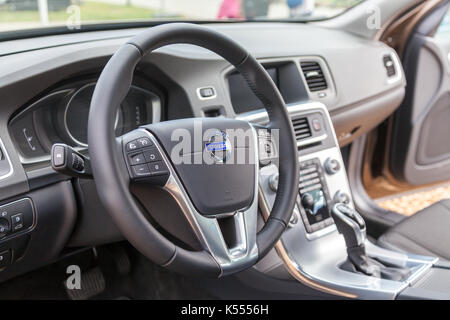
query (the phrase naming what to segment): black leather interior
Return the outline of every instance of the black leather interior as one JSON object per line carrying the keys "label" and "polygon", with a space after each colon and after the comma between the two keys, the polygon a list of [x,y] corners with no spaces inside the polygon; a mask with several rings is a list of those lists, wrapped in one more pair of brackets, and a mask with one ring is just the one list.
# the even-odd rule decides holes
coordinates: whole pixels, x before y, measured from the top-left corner
{"label": "black leather interior", "polygon": [[435,256],[450,261],[450,199],[438,202],[427,208],[404,220],[390,229],[378,239],[378,244],[383,247],[399,251],[431,256]]}

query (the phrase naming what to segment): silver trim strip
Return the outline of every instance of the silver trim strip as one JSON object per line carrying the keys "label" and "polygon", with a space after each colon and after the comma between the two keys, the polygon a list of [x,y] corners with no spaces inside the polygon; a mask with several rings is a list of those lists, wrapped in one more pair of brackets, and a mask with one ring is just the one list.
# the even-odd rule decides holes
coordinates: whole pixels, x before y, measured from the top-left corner
{"label": "silver trim strip", "polygon": [[337,230],[337,228],[335,224],[333,224],[329,226],[319,230],[312,233],[305,233],[306,238],[311,241],[322,237],[333,232]]}
{"label": "silver trim strip", "polygon": [[13,174],[14,170],[13,166],[8,153],[3,142],[1,138],[0,139],[0,148],[5,157],[5,159],[8,163],[9,167],[9,171],[7,173],[0,176],[0,180],[3,180],[9,177]]}

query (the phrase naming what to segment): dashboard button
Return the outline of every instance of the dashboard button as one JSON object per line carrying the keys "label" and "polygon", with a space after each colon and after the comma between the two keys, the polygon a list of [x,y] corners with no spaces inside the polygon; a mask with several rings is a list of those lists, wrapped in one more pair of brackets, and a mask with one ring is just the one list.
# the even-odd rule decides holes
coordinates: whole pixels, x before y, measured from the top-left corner
{"label": "dashboard button", "polygon": [[6,236],[9,232],[11,229],[9,221],[5,218],[0,218],[0,238],[2,238]]}
{"label": "dashboard button", "polygon": [[322,127],[319,119],[316,118],[312,120],[312,126],[315,132],[316,131],[321,131]]}
{"label": "dashboard button", "polygon": [[162,175],[167,174],[169,173],[167,167],[163,161],[157,161],[159,162],[155,162],[148,164],[151,174],[152,175]]}
{"label": "dashboard button", "polygon": [[206,87],[204,88],[200,88],[199,91],[198,91],[201,98],[211,98],[215,96],[215,89],[212,87]]}
{"label": "dashboard button", "polygon": [[11,251],[9,250],[5,250],[7,251],[0,252],[0,268],[4,268],[5,267],[11,263]]}
{"label": "dashboard button", "polygon": [[156,148],[152,148],[143,152],[146,161],[148,162],[152,162],[159,161],[161,160],[161,156]]}
{"label": "dashboard button", "polygon": [[143,165],[138,165],[132,166],[133,173],[135,177],[141,177],[148,176],[150,175],[150,171],[148,166],[145,164],[141,164]]}
{"label": "dashboard button", "polygon": [[12,225],[19,224],[23,223],[23,215],[24,214],[21,213],[17,214],[11,217]]}
{"label": "dashboard button", "polygon": [[12,226],[12,230],[13,232],[17,232],[23,229],[24,226],[23,223],[19,223],[21,224],[16,224]]}
{"label": "dashboard button", "polygon": [[138,165],[143,164],[145,163],[145,159],[143,153],[139,153],[130,156],[130,164],[133,165]]}
{"label": "dashboard button", "polygon": [[24,226],[23,220],[23,216],[22,212],[11,217],[12,227],[12,231],[15,232],[22,230]]}

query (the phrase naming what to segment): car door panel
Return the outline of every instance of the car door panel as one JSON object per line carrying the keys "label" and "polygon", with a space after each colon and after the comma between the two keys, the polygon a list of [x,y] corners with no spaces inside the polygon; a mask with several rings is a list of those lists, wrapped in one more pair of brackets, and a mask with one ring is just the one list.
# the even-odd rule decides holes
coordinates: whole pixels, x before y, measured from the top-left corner
{"label": "car door panel", "polygon": [[[427,36],[428,32],[419,26],[410,40],[403,61],[408,84],[406,98],[396,114],[392,134],[392,140],[390,152],[390,169],[396,178],[411,185],[421,185],[443,181],[450,180],[450,63],[449,59],[450,45],[450,32],[446,30],[439,32],[435,37]],[[447,11],[447,7],[442,7],[443,10]],[[429,24],[425,27],[430,28]]]}

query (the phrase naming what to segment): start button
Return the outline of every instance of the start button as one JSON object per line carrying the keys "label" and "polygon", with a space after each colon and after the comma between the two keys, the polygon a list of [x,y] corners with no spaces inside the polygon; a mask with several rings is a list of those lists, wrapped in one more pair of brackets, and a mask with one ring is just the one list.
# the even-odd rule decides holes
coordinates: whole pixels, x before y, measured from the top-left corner
{"label": "start button", "polygon": [[216,92],[214,88],[215,87],[204,87],[198,89],[198,95],[200,99],[211,99],[215,97],[216,97]]}

